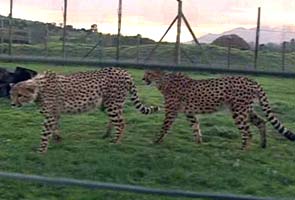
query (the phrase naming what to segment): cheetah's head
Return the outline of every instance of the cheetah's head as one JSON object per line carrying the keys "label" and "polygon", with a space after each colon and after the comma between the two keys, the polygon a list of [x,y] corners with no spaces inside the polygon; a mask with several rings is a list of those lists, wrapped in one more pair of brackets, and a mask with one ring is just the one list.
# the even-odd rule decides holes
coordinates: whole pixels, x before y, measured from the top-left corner
{"label": "cheetah's head", "polygon": [[157,82],[156,83],[160,81],[162,77],[165,73],[165,72],[158,70],[153,71],[147,70],[146,72],[145,70],[144,76],[142,80],[148,85],[149,85],[153,82]]}
{"label": "cheetah's head", "polygon": [[26,81],[20,82],[14,85],[11,85],[12,87],[10,91],[10,93],[11,105],[14,106],[20,107],[26,104],[27,104],[31,103],[35,101],[37,97],[38,89],[36,83],[31,80]]}

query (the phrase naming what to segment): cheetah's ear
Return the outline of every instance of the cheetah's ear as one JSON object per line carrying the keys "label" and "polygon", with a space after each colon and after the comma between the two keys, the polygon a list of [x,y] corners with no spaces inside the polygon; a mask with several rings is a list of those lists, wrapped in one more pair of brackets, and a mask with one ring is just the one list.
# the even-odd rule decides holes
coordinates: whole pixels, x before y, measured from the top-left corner
{"label": "cheetah's ear", "polygon": [[43,73],[46,74],[55,74],[55,72],[51,70],[47,70]]}
{"label": "cheetah's ear", "polygon": [[37,89],[37,85],[35,83],[31,82],[27,84],[26,85],[25,87],[29,92],[34,93],[35,93],[36,89]]}
{"label": "cheetah's ear", "polygon": [[12,88],[15,84],[16,83],[9,83],[10,88]]}
{"label": "cheetah's ear", "polygon": [[37,86],[35,82],[31,81],[27,81],[23,84],[22,84],[25,89],[31,93],[35,93],[35,92],[37,88]]}
{"label": "cheetah's ear", "polygon": [[56,76],[56,73],[55,72],[50,70],[46,70],[44,73],[44,76],[47,77],[51,78]]}
{"label": "cheetah's ear", "polygon": [[146,68],[145,73],[154,74],[158,74],[164,72],[159,69],[147,69]]}
{"label": "cheetah's ear", "polygon": [[150,72],[153,72],[151,73],[157,76],[161,76],[165,74],[165,72],[159,69],[156,69]]}

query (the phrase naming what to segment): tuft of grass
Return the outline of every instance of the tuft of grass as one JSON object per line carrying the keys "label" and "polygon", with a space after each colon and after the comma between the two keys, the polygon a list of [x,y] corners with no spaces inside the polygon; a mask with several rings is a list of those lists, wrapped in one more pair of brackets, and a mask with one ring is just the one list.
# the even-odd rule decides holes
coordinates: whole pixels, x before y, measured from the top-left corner
{"label": "tuft of grass", "polygon": [[[10,108],[8,99],[0,99],[0,170],[4,171],[58,177],[65,177],[118,183],[123,184],[133,184],[156,188],[189,190],[199,192],[227,193],[262,196],[285,197],[293,198],[295,194],[295,144],[278,135],[272,127],[268,126],[268,146],[265,150],[260,148],[259,134],[256,128],[252,127],[253,137],[251,149],[247,151],[240,151],[241,141],[239,133],[232,120],[228,111],[222,111],[208,115],[200,115],[200,121],[204,139],[204,143],[200,145],[194,143],[191,129],[185,117],[180,114],[166,139],[162,145],[152,145],[153,138],[160,130],[164,117],[164,112],[147,116],[140,114],[128,100],[125,107],[124,114],[127,124],[124,137],[120,145],[109,144],[109,139],[101,139],[105,132],[108,120],[107,116],[99,109],[79,115],[66,115],[62,117],[61,123],[62,143],[57,145],[51,142],[47,155],[36,154],[41,131],[42,115],[38,113],[38,107],[33,105],[17,109]],[[21,199],[39,200],[76,199],[156,199],[163,200],[168,198],[164,197],[105,191],[88,190],[74,187],[65,187],[1,180],[0,185],[0,199],[10,200]],[[285,125],[291,130],[295,130],[295,99],[294,80],[271,77],[251,77],[262,84],[267,93],[274,111]],[[144,86],[141,80],[144,71],[138,70],[129,70],[136,82],[141,100],[147,104],[158,105],[162,106],[163,98],[155,88]],[[27,67],[41,72],[48,68],[61,73],[67,73],[79,71],[93,70],[82,66],[73,68],[65,66],[44,66],[37,64],[29,64],[24,67]],[[190,73],[189,75],[197,79],[220,76],[207,74]],[[2,65],[14,67],[14,63],[2,63]]]}

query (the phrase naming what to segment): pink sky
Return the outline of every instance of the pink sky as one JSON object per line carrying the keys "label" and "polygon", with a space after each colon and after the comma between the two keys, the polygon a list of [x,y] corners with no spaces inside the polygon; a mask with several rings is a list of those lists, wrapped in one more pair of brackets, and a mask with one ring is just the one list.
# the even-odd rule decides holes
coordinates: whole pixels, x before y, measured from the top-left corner
{"label": "pink sky", "polygon": [[[256,26],[257,10],[258,5],[262,7],[262,18],[261,22],[263,26],[293,26],[295,22],[295,0],[205,0],[183,0],[183,11],[190,23],[195,33],[198,37],[207,33],[220,33],[227,30],[238,27],[252,28]],[[175,16],[177,11],[177,0],[123,0],[123,6],[122,35],[135,35],[139,33],[145,37],[149,37],[155,40],[159,40]],[[118,0],[68,0],[68,21],[67,23],[79,28],[90,28],[90,25],[96,23],[100,32],[107,33],[117,33],[117,18]],[[50,0],[46,1],[36,0],[14,0],[14,17],[38,21],[59,23],[63,21],[62,16],[63,4],[63,0]],[[9,4],[10,0],[0,0],[0,14],[8,16],[9,11]],[[182,37],[182,41],[188,41],[192,39],[186,28],[183,25]],[[168,41],[175,41],[175,28],[164,38]]]}

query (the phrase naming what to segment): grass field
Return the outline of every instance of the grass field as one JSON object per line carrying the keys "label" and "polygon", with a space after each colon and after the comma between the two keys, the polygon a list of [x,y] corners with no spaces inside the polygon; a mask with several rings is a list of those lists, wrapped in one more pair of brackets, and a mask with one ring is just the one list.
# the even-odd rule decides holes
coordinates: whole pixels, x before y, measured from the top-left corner
{"label": "grass field", "polygon": [[[162,145],[153,145],[151,141],[160,129],[164,117],[163,112],[148,116],[142,115],[134,108],[129,100],[126,104],[124,113],[127,123],[126,133],[121,144],[117,145],[110,144],[108,140],[102,139],[108,120],[107,116],[99,110],[79,115],[67,115],[62,117],[61,128],[63,139],[61,144],[51,143],[47,155],[40,155],[35,152],[39,144],[42,119],[36,106],[32,105],[17,109],[10,108],[8,99],[0,99],[0,171],[16,172],[56,177],[63,177],[128,184],[133,184],[155,188],[187,190],[201,192],[226,193],[265,196],[295,198],[295,144],[283,138],[268,125],[268,148],[262,150],[259,146],[259,137],[257,129],[253,128],[254,137],[250,151],[240,151],[241,139],[238,131],[234,126],[228,111],[223,111],[213,114],[200,116],[201,127],[203,132],[204,143],[200,145],[194,144],[191,130],[184,116],[180,115],[173,127],[170,134]],[[0,199],[7,200],[25,199],[30,200],[55,200],[60,199],[79,200],[104,199],[108,200],[143,199],[170,199],[164,197],[113,192],[109,191],[99,191],[68,187],[59,187],[11,181],[0,180]],[[295,80],[270,77],[252,77],[263,85],[268,95],[274,111],[289,129],[295,130]],[[138,70],[129,70],[136,81],[141,99],[147,104],[162,105],[162,98],[159,92],[154,88],[144,86],[141,80],[144,71]],[[26,67],[40,71],[49,68],[58,72],[65,73],[91,69],[84,67],[50,66],[43,66],[35,64],[27,64]],[[189,73],[193,78],[204,78],[220,76],[207,74]],[[0,63],[3,66],[15,67],[14,63]]]}

